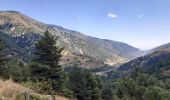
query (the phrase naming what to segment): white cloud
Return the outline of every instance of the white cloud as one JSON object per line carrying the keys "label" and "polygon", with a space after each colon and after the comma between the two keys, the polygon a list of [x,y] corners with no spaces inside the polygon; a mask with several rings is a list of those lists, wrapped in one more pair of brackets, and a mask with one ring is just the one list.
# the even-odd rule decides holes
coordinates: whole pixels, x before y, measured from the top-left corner
{"label": "white cloud", "polygon": [[108,13],[107,16],[113,18],[117,18],[118,16],[116,14],[112,13]]}
{"label": "white cloud", "polygon": [[144,14],[140,14],[139,17],[139,18],[143,18],[145,15]]}

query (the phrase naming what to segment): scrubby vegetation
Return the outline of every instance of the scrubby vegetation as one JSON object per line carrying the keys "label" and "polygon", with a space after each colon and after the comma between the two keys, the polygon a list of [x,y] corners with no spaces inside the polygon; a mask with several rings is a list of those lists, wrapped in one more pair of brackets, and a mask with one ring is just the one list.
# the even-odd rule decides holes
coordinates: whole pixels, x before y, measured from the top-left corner
{"label": "scrubby vegetation", "polygon": [[[149,71],[144,70],[139,67],[135,67],[135,70],[129,76],[125,77],[112,79],[110,80],[106,79],[102,79],[102,78],[96,75],[92,74],[90,70],[74,67],[70,68],[66,73],[59,64],[61,53],[63,49],[56,46],[56,39],[53,35],[46,31],[43,37],[36,43],[34,56],[32,58],[29,62],[23,62],[18,58],[10,57],[4,53],[5,48],[5,44],[1,39],[0,44],[0,76],[2,80],[10,79],[25,86],[34,91],[40,94],[49,95],[56,95],[56,94],[68,97],[73,99],[84,100],[170,100],[170,80],[168,76],[169,64],[170,66],[169,60],[165,61],[162,61],[155,66],[150,67]],[[36,100],[42,99],[37,95],[32,97]],[[3,84],[0,84],[1,89],[4,88]],[[20,87],[20,91],[25,89],[24,87]],[[22,94],[17,96],[18,98],[22,98]],[[0,94],[1,98],[3,94],[4,89]],[[18,93],[17,87],[15,92]],[[161,77],[161,75],[165,75],[165,77]],[[11,89],[13,88],[8,88]]]}
{"label": "scrubby vegetation", "polygon": [[169,81],[168,79],[164,80],[166,81],[160,80],[152,75],[150,75],[142,71],[144,70],[140,69],[136,69],[132,74],[130,77],[121,78],[111,81],[113,89],[114,96],[117,98],[125,100],[169,100],[170,98],[170,91],[167,85],[168,85],[167,81]]}

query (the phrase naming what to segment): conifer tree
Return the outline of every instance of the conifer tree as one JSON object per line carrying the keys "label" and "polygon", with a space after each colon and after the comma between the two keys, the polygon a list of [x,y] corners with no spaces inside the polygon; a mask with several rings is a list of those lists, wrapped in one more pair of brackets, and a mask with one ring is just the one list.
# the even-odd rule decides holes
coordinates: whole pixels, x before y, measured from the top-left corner
{"label": "conifer tree", "polygon": [[5,45],[2,39],[0,39],[0,77],[5,78],[7,78],[6,71],[5,60],[6,62],[6,56],[4,52],[3,52],[5,48]]}
{"label": "conifer tree", "polygon": [[85,71],[79,68],[76,67],[72,69],[71,70],[69,73],[70,82],[69,80],[72,91],[73,90],[75,95],[78,100],[91,100],[91,94],[89,90],[88,92],[87,84],[86,75]]}
{"label": "conifer tree", "polygon": [[69,74],[70,80],[71,89],[74,91],[75,95],[76,96],[78,100],[100,100],[102,99],[101,94],[101,89],[99,87],[99,83],[96,77],[93,75],[87,70],[82,69],[78,68],[73,68],[70,72]]}
{"label": "conifer tree", "polygon": [[89,72],[88,71],[86,76],[87,82],[87,87],[88,87],[91,94],[91,99],[94,100],[101,100],[102,99],[101,95],[101,91],[99,87],[99,84],[96,77],[94,76]]}
{"label": "conifer tree", "polygon": [[35,46],[36,50],[35,55],[34,64],[31,65],[31,67],[32,71],[31,71],[33,76],[37,79],[41,81],[50,81],[52,86],[55,91],[59,92],[63,92],[66,87],[65,86],[66,80],[66,76],[62,68],[59,64],[59,62],[63,48],[60,48],[56,46],[56,40],[54,36],[47,31],[46,31],[44,35],[38,42]]}
{"label": "conifer tree", "polygon": [[113,89],[111,85],[111,81],[110,83],[109,81],[105,83],[102,89],[102,96],[103,100],[113,100],[114,98]]}

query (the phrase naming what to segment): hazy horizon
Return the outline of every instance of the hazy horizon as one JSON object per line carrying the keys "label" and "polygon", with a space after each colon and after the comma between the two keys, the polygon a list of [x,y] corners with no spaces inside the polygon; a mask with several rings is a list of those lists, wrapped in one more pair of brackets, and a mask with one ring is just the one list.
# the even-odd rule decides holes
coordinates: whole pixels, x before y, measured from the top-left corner
{"label": "hazy horizon", "polygon": [[169,12],[170,6],[170,1],[166,0],[129,0],[125,1],[121,0],[117,1],[118,0],[82,0],[84,1],[76,0],[68,0],[70,1],[62,0],[38,0],[34,1],[32,0],[26,1],[12,0],[4,0],[6,1],[1,1],[0,8],[1,11],[5,11],[9,10],[18,11],[28,16],[44,23],[57,25],[68,29],[78,31],[82,33],[93,37],[112,40],[126,43],[140,49],[145,50],[151,49],[153,48],[169,42],[170,32],[170,10]]}

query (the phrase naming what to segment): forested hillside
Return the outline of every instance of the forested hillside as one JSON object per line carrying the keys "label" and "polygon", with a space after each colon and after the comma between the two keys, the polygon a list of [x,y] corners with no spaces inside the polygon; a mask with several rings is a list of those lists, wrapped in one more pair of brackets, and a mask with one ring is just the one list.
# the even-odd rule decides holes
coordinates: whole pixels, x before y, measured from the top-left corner
{"label": "forested hillside", "polygon": [[[21,60],[17,57],[11,57],[10,50],[6,43],[5,39],[1,39],[0,44],[0,62],[1,64],[0,69],[0,73],[1,79],[5,80],[10,79],[19,84],[21,84],[37,93],[43,95],[57,95],[64,96],[71,99],[86,100],[170,100],[170,93],[169,88],[170,90],[169,82],[170,84],[169,75],[169,65],[170,65],[168,56],[169,52],[157,52],[144,57],[134,61],[146,62],[142,65],[147,67],[141,67],[139,63],[135,63],[133,67],[126,67],[129,69],[122,69],[125,67],[121,66],[118,70],[114,69],[111,75],[119,72],[122,76],[116,77],[111,79],[108,72],[108,76],[93,74],[91,73],[95,70],[90,70],[79,67],[73,66],[65,72],[63,68],[59,64],[60,59],[61,61],[62,54],[61,54],[64,48],[56,46],[56,40],[54,35],[53,35],[47,30],[44,34],[41,39],[39,39],[35,45],[35,49],[32,58],[26,63]],[[42,100],[44,99],[33,96],[37,100]],[[7,48],[10,52],[5,52]],[[147,59],[148,62],[144,61]],[[126,74],[126,76],[122,75]]]}

